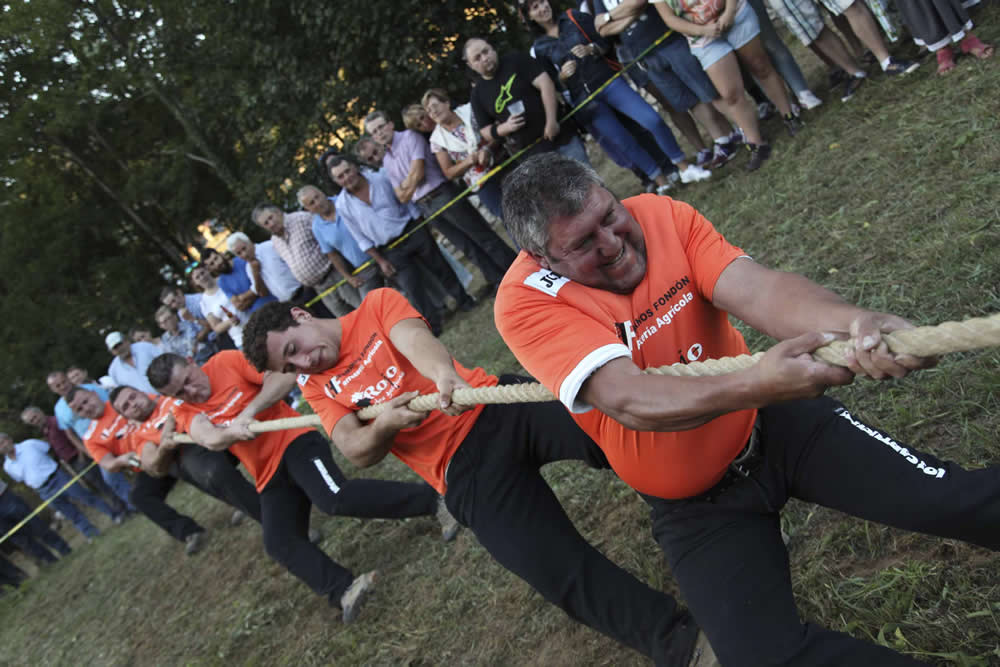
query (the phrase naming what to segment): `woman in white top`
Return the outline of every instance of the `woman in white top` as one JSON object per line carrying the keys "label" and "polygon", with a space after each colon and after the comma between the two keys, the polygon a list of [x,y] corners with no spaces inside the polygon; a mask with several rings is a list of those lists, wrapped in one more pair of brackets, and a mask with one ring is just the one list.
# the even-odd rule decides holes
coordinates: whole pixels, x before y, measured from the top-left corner
{"label": "woman in white top", "polygon": [[502,220],[501,195],[498,178],[491,178],[480,184],[480,179],[494,165],[491,147],[474,127],[470,104],[464,104],[453,110],[447,92],[439,88],[433,88],[424,93],[421,102],[429,118],[437,124],[429,139],[431,151],[435,156],[446,178],[450,180],[462,179],[467,186],[473,190],[489,211]]}

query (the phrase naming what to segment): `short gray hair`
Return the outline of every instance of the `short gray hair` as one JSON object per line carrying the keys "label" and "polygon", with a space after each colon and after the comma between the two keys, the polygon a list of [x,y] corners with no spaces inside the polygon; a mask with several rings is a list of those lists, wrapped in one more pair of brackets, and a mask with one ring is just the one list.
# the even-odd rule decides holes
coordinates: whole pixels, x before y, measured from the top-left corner
{"label": "short gray hair", "polygon": [[304,196],[306,192],[311,191],[315,191],[319,193],[324,196],[326,196],[326,193],[318,187],[314,185],[309,184],[301,187],[297,192],[297,200],[301,206],[302,205]]}
{"label": "short gray hair", "polygon": [[283,213],[281,208],[274,204],[268,203],[265,203],[255,206],[251,213],[251,220],[254,224],[258,224],[257,221],[258,217],[266,211],[271,210],[276,210]]}
{"label": "short gray hair", "polygon": [[230,234],[227,238],[227,247],[230,252],[234,252],[234,247],[238,241],[242,241],[248,244],[252,244],[252,242],[248,236],[245,233],[237,231]]}
{"label": "short gray hair", "polygon": [[386,112],[380,110],[376,110],[369,113],[364,119],[364,125],[366,132],[370,122],[380,119],[390,122],[391,120]]}
{"label": "short gray hair", "polygon": [[549,226],[552,217],[575,215],[581,211],[593,185],[604,187],[601,178],[591,167],[553,151],[528,158],[504,180],[502,202],[505,223],[519,245],[529,253],[540,256],[548,256]]}

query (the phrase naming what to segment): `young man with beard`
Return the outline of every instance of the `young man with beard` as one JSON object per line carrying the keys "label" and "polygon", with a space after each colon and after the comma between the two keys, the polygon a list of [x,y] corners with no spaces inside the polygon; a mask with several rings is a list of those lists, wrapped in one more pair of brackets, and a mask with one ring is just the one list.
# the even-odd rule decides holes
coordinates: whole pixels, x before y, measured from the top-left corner
{"label": "young man with beard", "polygon": [[264,304],[276,300],[275,296],[271,294],[260,272],[260,265],[258,264],[255,271],[240,257],[230,258],[211,248],[207,248],[202,252],[201,261],[217,280],[220,288],[238,310],[251,313]]}
{"label": "young man with beard", "polygon": [[[245,354],[259,371],[298,372],[303,393],[342,453],[359,467],[373,466],[392,452],[442,494],[457,520],[471,529],[493,558],[575,619],[654,659],[659,664],[679,667],[710,665],[694,621],[670,597],[646,586],[605,558],[578,533],[540,473],[540,466],[559,460],[579,460],[599,469],[607,466],[601,452],[556,403],[462,406],[451,403],[453,389],[523,382],[527,378],[490,376],[481,368],[468,369],[457,363],[415,310],[398,292],[386,289],[373,291],[353,314],[336,320],[315,318],[303,310],[279,304],[265,306],[248,322]],[[414,412],[406,406],[414,395],[441,391],[440,411]],[[354,412],[372,403],[383,403],[387,409],[371,422],[362,422]]]}
{"label": "young man with beard", "polygon": [[328,442],[315,429],[303,428],[254,434],[248,428],[256,419],[271,420],[300,416],[282,400],[295,384],[295,375],[257,372],[237,351],[222,351],[201,367],[182,357],[166,354],[155,359],[149,370],[149,381],[165,395],[181,399],[172,406],[178,430],[185,431],[201,446],[212,451],[228,450],[239,459],[255,481],[260,501],[264,544],[268,554],[315,591],[343,610],[344,623],[354,620],[375,579],[374,570],[357,577],[330,558],[307,538],[311,505],[330,515],[366,518],[403,518],[439,514],[446,540],[454,536],[451,516],[439,511],[439,496],[425,484],[346,478],[333,461]]}
{"label": "young man with beard", "polygon": [[[691,206],[668,198],[644,195],[618,202],[592,170],[554,154],[526,160],[504,183],[504,215],[524,249],[501,286],[495,308],[497,328],[520,362],[558,397],[579,425],[598,442],[616,473],[650,503],[655,535],[689,606],[725,665],[921,665],[890,650],[800,620],[792,592],[787,551],[780,532],[780,509],[791,496],[894,526],[1000,549],[1000,466],[970,471],[907,447],[862,422],[838,401],[820,396],[828,387],[849,384],[858,373],[875,379],[898,378],[935,361],[890,353],[882,335],[912,326],[902,318],[857,307],[801,276],[766,269],[728,242]],[[750,369],[711,377],[677,377],[641,373],[642,368],[747,354],[747,347],[729,314],[780,341]],[[835,339],[831,332],[851,332],[847,369],[814,361],[809,353]]]}

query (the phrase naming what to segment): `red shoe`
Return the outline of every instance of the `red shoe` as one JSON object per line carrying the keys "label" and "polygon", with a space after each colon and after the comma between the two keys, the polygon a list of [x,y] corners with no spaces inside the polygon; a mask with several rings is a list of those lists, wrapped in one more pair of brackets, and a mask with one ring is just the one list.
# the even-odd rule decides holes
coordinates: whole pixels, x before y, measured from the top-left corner
{"label": "red shoe", "polygon": [[954,55],[950,46],[946,46],[937,51],[936,55],[937,63],[937,75],[945,75],[952,71],[955,67]]}
{"label": "red shoe", "polygon": [[995,50],[993,45],[987,44],[983,42],[973,34],[970,33],[960,42],[959,47],[963,54],[971,54],[981,60],[989,58],[993,55]]}

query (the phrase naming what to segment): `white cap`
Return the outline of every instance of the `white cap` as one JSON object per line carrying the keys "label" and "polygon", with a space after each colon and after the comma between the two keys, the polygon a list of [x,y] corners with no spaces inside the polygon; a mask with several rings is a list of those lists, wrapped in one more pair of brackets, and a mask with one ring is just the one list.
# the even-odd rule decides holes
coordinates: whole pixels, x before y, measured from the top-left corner
{"label": "white cap", "polygon": [[113,348],[122,342],[124,339],[123,335],[119,332],[115,331],[110,333],[106,336],[105,341],[106,346],[109,351],[113,351]]}

